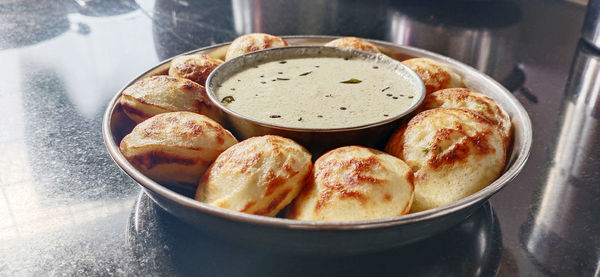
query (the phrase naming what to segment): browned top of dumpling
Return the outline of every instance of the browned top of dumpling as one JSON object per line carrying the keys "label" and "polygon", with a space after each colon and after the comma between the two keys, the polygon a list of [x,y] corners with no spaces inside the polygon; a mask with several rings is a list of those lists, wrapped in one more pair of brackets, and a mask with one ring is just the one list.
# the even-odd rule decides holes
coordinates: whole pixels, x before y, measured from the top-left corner
{"label": "browned top of dumpling", "polygon": [[428,94],[441,89],[460,87],[465,87],[461,77],[449,66],[437,61],[427,58],[413,58],[401,62],[406,65],[414,71],[420,76],[424,83]]}
{"label": "browned top of dumpling", "polygon": [[202,96],[206,94],[204,87],[188,79],[162,75],[157,76],[147,77],[136,82],[124,90],[120,99],[120,104],[127,115],[132,119],[138,123],[154,115],[165,112],[182,111],[199,112],[206,99]]}
{"label": "browned top of dumpling", "polygon": [[379,49],[373,44],[363,39],[355,37],[344,37],[337,39],[333,40],[324,45],[327,46],[345,48],[350,48],[369,52],[376,53],[381,53]]}
{"label": "browned top of dumpling", "polygon": [[191,54],[193,55],[178,56],[172,60],[169,70],[169,75],[188,79],[202,85],[205,85],[208,75],[218,66],[223,63],[223,61],[206,54]]}
{"label": "browned top of dumpling", "polygon": [[343,221],[377,219],[398,216],[408,213],[410,209],[413,197],[413,171],[402,160],[377,150],[359,146],[345,146],[333,150],[318,158],[305,188],[287,212],[287,217],[295,219],[325,221]]}
{"label": "browned top of dumpling", "polygon": [[211,103],[207,95],[204,87],[186,78],[162,75],[158,75],[141,79],[125,89],[122,94],[119,100],[124,112],[133,120],[138,123],[158,114],[168,112],[185,111],[203,114],[217,121],[221,121],[221,111]]}
{"label": "browned top of dumpling", "polygon": [[120,150],[127,159],[139,170],[156,180],[171,183],[193,183],[194,187],[204,172],[220,153],[237,142],[233,135],[216,122],[206,116],[190,112],[170,112],[156,115],[135,126],[131,133],[124,137],[120,144]]}
{"label": "browned top of dumpling", "polygon": [[431,94],[427,95],[421,107],[422,109],[447,108],[458,108],[471,110],[483,116],[499,129],[500,133],[504,138],[507,147],[510,140],[511,132],[511,119],[504,109],[492,98],[474,90],[463,88],[450,88],[437,91]]}
{"label": "browned top of dumpling", "polygon": [[412,211],[419,211],[446,205],[469,195],[492,183],[500,174],[505,162],[505,151],[503,139],[496,127],[483,117],[476,113],[465,109],[445,108],[437,108],[420,113],[410,120],[406,126],[398,130],[389,140],[385,148],[387,152],[405,161],[415,172],[415,198]]}
{"label": "browned top of dumpling", "polygon": [[171,112],[157,115],[137,125],[122,141],[122,145],[126,142],[129,149],[133,149],[149,145],[164,146],[175,146],[192,149],[212,149],[219,145],[223,145],[224,149],[236,142],[234,136],[219,124],[206,116],[190,112]]}
{"label": "browned top of dumpling", "polygon": [[216,206],[241,212],[260,215],[273,216],[284,207],[291,202],[304,185],[305,180],[312,167],[311,154],[302,146],[290,139],[272,135],[266,135],[247,139],[229,148],[218,157],[200,181],[196,195],[197,200]]}
{"label": "browned top of dumpling", "polygon": [[232,42],[227,51],[225,60],[229,60],[241,55],[256,51],[270,48],[283,47],[288,46],[288,42],[279,37],[267,34],[261,33],[253,33],[244,35],[237,38]]}

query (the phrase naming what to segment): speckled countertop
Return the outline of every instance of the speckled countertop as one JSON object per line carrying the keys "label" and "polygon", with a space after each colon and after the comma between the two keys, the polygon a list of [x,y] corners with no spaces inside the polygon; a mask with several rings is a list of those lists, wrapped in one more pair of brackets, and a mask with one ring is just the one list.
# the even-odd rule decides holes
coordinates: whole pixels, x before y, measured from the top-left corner
{"label": "speckled countertop", "polygon": [[[200,275],[205,276],[358,275],[463,276],[595,276],[600,275],[600,123],[600,52],[579,41],[585,5],[560,1],[443,1],[424,4],[383,1],[310,1],[286,2],[266,0],[197,1],[67,0],[48,1],[12,0],[0,2],[0,276]],[[159,61],[189,50],[231,40],[247,32],[264,32],[279,35],[321,34],[326,35],[351,35],[394,42],[428,49],[470,64],[495,78],[513,92],[530,114],[534,129],[531,157],[520,175],[465,222],[441,234],[409,246],[378,253],[339,257],[313,257],[289,255],[251,248],[208,236],[181,222],[155,205],[130,178],[120,171],[107,154],[101,137],[101,117],[110,98],[127,82]]]}

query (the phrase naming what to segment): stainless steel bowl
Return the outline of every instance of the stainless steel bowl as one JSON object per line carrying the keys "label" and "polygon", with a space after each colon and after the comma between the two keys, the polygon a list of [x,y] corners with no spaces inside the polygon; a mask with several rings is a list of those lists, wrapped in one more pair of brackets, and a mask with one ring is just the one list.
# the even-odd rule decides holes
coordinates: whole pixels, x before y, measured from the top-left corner
{"label": "stainless steel bowl", "polygon": [[[371,41],[389,56],[401,60],[411,57],[425,57],[440,61],[453,66],[463,78],[464,83],[470,88],[477,90],[494,98],[502,105],[511,117],[514,130],[513,142],[507,157],[507,162],[502,175],[491,184],[476,193],[447,206],[398,217],[374,220],[335,223],[293,220],[252,215],[218,208],[196,201],[187,192],[179,192],[155,182],[134,168],[119,151],[120,140],[132,129],[134,124],[124,115],[117,101],[123,89],[116,94],[109,104],[103,119],[103,136],[108,152],[120,168],[140,184],[148,195],[160,206],[178,218],[211,234],[229,240],[249,245],[299,253],[324,254],[338,255],[381,250],[407,244],[425,238],[448,228],[462,221],[469,216],[494,194],[501,189],[518,174],[523,167],[529,155],[532,139],[531,121],[523,106],[507,90],[494,80],[471,67],[446,57],[425,50],[379,41]],[[325,36],[290,36],[284,38],[292,45],[321,45],[337,37]],[[186,53],[206,53],[222,58],[229,44],[222,44],[203,48]],[[141,78],[166,72],[171,60],[167,60],[139,76],[127,84],[124,88]]]}
{"label": "stainless steel bowl", "polygon": [[[304,146],[316,157],[334,148],[347,145],[361,145],[376,148],[383,148],[387,140],[399,125],[401,119],[412,112],[421,104],[425,97],[426,89],[420,77],[412,70],[400,62],[384,55],[348,49],[320,46],[291,46],[280,48],[275,48],[258,51],[229,60],[218,67],[208,76],[206,83],[206,92],[214,104],[223,111],[227,128],[235,134],[239,141],[251,137],[269,134],[274,134],[292,139]],[[385,66],[379,67],[395,72],[405,78],[414,88],[415,102],[403,112],[391,117],[364,125],[339,128],[300,128],[273,124],[255,119],[231,110],[227,106],[223,105],[216,95],[216,91],[223,82],[242,69],[268,62],[308,57],[361,58]]]}

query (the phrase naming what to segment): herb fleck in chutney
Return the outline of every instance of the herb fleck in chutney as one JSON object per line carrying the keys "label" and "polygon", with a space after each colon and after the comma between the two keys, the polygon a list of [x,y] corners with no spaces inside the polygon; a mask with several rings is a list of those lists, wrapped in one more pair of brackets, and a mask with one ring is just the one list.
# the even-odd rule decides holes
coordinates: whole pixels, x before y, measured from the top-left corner
{"label": "herb fleck in chutney", "polygon": [[232,103],[234,101],[235,101],[234,97],[232,96],[225,96],[221,101],[222,104],[225,105]]}
{"label": "herb fleck in chutney", "polygon": [[351,78],[345,81],[340,82],[342,83],[347,84],[357,84],[362,82],[362,81],[355,78]]}

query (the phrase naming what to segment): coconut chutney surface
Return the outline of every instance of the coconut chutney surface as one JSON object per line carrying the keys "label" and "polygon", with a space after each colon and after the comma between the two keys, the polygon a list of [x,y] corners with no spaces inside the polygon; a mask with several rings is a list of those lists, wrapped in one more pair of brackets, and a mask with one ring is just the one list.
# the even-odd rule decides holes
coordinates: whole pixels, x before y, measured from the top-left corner
{"label": "coconut chutney surface", "polygon": [[333,57],[309,57],[305,58],[296,58],[251,65],[232,75],[216,88],[215,95],[230,110],[258,121],[280,126],[303,128],[342,128],[366,125],[394,117],[406,111],[417,101],[419,91],[407,78],[408,72],[394,68],[392,64],[381,63],[374,60],[359,58],[346,59]]}

